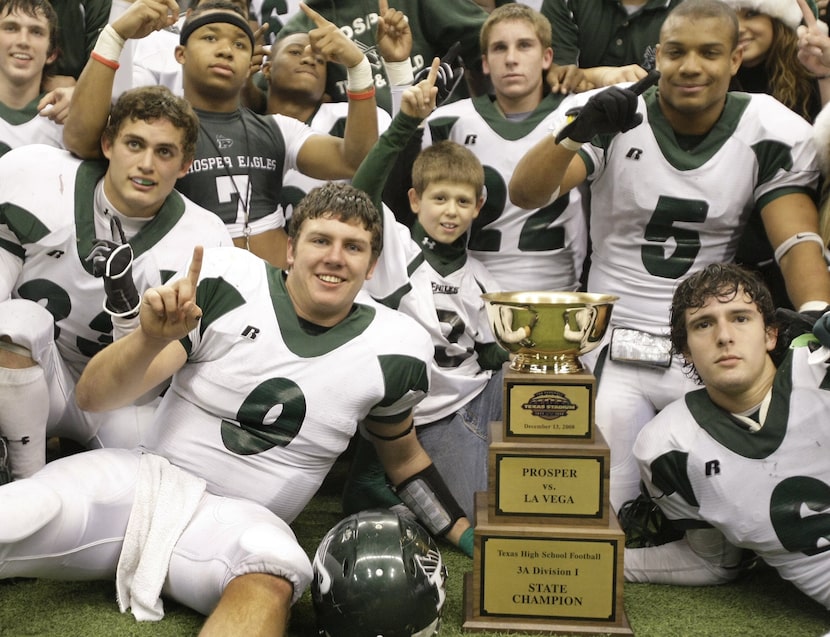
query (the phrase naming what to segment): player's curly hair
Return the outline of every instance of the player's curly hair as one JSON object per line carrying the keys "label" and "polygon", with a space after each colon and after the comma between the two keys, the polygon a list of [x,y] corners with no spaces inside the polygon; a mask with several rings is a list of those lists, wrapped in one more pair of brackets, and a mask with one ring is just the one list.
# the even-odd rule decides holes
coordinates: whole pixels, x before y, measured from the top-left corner
{"label": "player's curly hair", "polygon": [[[15,12],[24,14],[30,17],[37,18],[39,13],[43,15],[47,20],[49,31],[49,47],[47,52],[47,56],[53,54],[58,48],[58,17],[56,12],[49,0],[0,0],[0,16],[5,16]],[[51,62],[45,65],[44,71],[44,75],[48,74],[54,62]]]}
{"label": "player's curly hair", "polygon": [[330,182],[313,189],[296,205],[289,221],[287,232],[290,239],[295,242],[306,219],[329,218],[348,223],[356,221],[371,234],[371,249],[373,261],[379,257],[382,246],[382,221],[381,214],[366,193],[348,184],[342,183]]}
{"label": "player's curly hair", "polygon": [[121,95],[112,108],[103,136],[112,144],[126,121],[140,121],[150,122],[161,119],[166,119],[176,128],[182,131],[182,149],[184,162],[194,158],[199,129],[198,118],[190,104],[184,99],[176,96],[164,86],[145,86],[126,91]]}
{"label": "player's curly hair", "polygon": [[734,299],[740,292],[755,304],[767,327],[777,327],[775,308],[771,293],[757,273],[735,264],[723,264],[717,263],[708,265],[704,269],[689,276],[678,285],[673,295],[670,313],[670,336],[673,353],[684,358],[684,372],[699,383],[700,378],[692,363],[685,357],[688,347],[688,335],[686,327],[686,311],[702,308],[710,299],[715,298],[725,302]]}

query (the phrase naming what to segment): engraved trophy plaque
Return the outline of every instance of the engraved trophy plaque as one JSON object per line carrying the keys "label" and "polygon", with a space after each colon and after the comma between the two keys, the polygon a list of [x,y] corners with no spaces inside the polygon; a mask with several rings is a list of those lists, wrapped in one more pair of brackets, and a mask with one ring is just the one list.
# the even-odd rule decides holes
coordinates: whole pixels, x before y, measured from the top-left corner
{"label": "engraved trophy plaque", "polygon": [[504,368],[504,421],[491,423],[488,492],[476,494],[475,546],[472,572],[464,576],[465,631],[515,631],[550,634],[632,634],[622,605],[624,536],[609,505],[608,490],[610,467],[608,446],[594,425],[595,378],[578,359],[602,343],[617,296],[572,292],[508,292],[483,295],[496,340],[513,355]]}

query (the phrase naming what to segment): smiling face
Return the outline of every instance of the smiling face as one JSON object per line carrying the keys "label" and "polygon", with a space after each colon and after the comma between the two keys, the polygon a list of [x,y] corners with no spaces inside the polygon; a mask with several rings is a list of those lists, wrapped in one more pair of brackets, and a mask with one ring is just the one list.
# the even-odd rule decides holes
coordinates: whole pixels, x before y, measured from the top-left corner
{"label": "smiling face", "polygon": [[316,103],[322,99],[325,90],[326,78],[326,63],[324,57],[311,51],[309,36],[305,33],[297,33],[285,37],[273,46],[271,59],[267,62],[263,71],[266,75],[271,92],[301,95]]}
{"label": "smiling face", "polygon": [[371,277],[376,261],[372,251],[372,233],[356,219],[348,223],[329,215],[305,219],[295,237],[289,238],[287,250],[288,275],[286,285],[295,310],[300,317],[322,326],[332,326],[343,320],[349,313],[355,298],[365,281]]}
{"label": "smiling face", "polygon": [[741,64],[741,49],[735,46],[736,36],[734,25],[724,18],[683,16],[670,15],[664,23],[656,53],[656,65],[661,74],[659,82],[659,98],[662,111],[676,132],[687,134],[704,134],[713,126],[722,112],[730,82]]}
{"label": "smiling face", "polygon": [[483,198],[477,198],[474,187],[469,184],[447,180],[430,182],[420,195],[413,188],[409,190],[410,207],[429,237],[442,244],[451,244],[466,233],[473,221],[478,215],[484,200]]}
{"label": "smiling face", "polygon": [[30,102],[39,92],[44,67],[55,59],[56,53],[50,50],[50,25],[47,16],[40,10],[35,11],[35,16],[19,10],[14,10],[0,15],[0,84],[31,94]]}
{"label": "smiling face", "polygon": [[182,147],[183,132],[166,119],[157,119],[152,121],[136,120],[126,120],[113,140],[102,137],[102,150],[110,163],[104,179],[104,191],[110,202],[125,216],[147,218],[156,214],[178,179],[185,175],[191,162],[185,159]]}
{"label": "smiling face", "polygon": [[740,9],[736,11],[739,21],[739,46],[742,51],[742,66],[749,67],[755,67],[765,62],[773,42],[773,19],[768,15],[747,9]]}
{"label": "smiling face", "polygon": [[532,24],[524,20],[503,20],[493,25],[489,32],[487,47],[482,58],[484,72],[490,76],[500,106],[507,112],[526,112],[534,109],[543,97],[543,74],[551,66],[553,52],[551,48],[543,46]]}
{"label": "smiling face", "polygon": [[710,297],[702,307],[686,310],[685,317],[687,343],[684,355],[693,365],[714,402],[733,412],[739,412],[752,407],[760,402],[771,383],[771,378],[775,373],[775,367],[768,353],[776,346],[777,330],[767,326],[757,306],[741,288],[734,296]]}

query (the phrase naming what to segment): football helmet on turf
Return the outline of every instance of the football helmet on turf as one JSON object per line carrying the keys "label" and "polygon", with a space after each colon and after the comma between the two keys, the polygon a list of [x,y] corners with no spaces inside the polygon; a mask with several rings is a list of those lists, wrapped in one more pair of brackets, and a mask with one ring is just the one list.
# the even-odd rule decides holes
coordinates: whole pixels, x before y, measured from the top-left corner
{"label": "football helmet on turf", "polygon": [[416,522],[401,518],[392,511],[379,509],[359,512],[342,520],[325,535],[318,548],[313,563],[312,598],[320,637],[430,637],[437,634],[446,595],[445,585],[447,572],[435,543],[427,531]]}

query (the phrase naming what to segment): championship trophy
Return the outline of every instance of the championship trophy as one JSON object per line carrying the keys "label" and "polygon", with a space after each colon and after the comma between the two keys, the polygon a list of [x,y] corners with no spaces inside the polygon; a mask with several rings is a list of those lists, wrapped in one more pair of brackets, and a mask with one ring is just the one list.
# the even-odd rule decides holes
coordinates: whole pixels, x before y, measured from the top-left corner
{"label": "championship trophy", "polygon": [[503,292],[483,295],[491,326],[498,342],[513,355],[505,365],[503,421],[490,424],[491,439],[488,462],[488,492],[476,494],[475,546],[472,572],[464,576],[465,631],[517,631],[550,634],[633,634],[625,616],[622,600],[624,535],[608,502],[610,459],[609,448],[594,424],[595,378],[578,359],[602,343],[617,296],[572,292]]}

